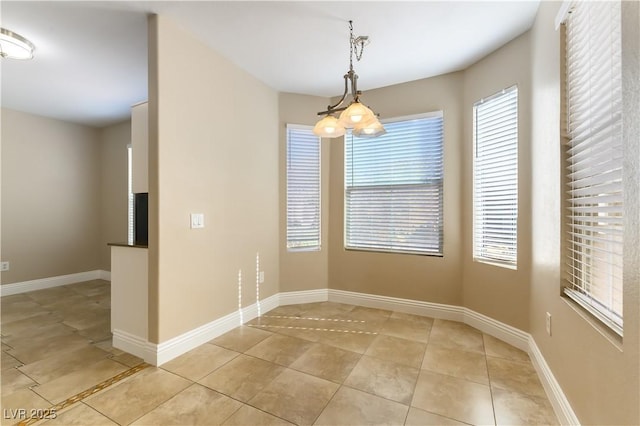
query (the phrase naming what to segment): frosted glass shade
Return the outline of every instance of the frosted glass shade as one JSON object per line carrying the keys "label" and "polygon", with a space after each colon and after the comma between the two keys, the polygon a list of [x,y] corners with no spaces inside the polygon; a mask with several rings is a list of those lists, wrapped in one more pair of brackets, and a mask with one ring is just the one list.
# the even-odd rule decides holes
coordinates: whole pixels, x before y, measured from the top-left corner
{"label": "frosted glass shade", "polygon": [[353,130],[353,134],[358,137],[365,137],[363,138],[371,137],[371,138],[379,136],[386,133],[386,131],[383,126],[375,116],[371,120],[366,123],[355,126]]}
{"label": "frosted glass shade", "polygon": [[375,115],[369,108],[359,102],[354,102],[349,105],[349,107],[342,112],[340,116],[339,121],[344,127],[355,127],[360,123],[364,123],[376,118]]}
{"label": "frosted glass shade", "polygon": [[332,115],[328,115],[318,121],[314,127],[313,133],[320,137],[331,138],[339,137],[345,135],[345,127],[339,123],[338,119]]}
{"label": "frosted glass shade", "polygon": [[21,59],[29,59],[33,58],[33,53],[35,46],[27,39],[17,34],[3,28],[0,28],[0,56],[4,58]]}

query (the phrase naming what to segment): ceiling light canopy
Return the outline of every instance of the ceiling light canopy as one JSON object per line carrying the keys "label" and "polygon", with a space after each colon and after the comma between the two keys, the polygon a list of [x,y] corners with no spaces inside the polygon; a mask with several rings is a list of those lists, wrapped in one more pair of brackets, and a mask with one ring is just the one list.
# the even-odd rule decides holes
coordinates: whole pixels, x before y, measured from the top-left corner
{"label": "ceiling light canopy", "polygon": [[[326,111],[319,112],[318,115],[325,115],[314,127],[313,132],[320,137],[334,138],[344,135],[347,128],[352,128],[355,135],[361,137],[375,137],[387,133],[373,111],[360,102],[361,91],[357,91],[357,81],[358,77],[353,68],[353,59],[354,53],[358,61],[361,59],[364,47],[369,41],[367,36],[354,37],[352,21],[349,21],[350,37],[350,59],[349,70],[344,76],[344,91],[341,98],[336,104],[328,106]],[[345,101],[350,92],[352,99],[348,107],[341,107]],[[335,116],[340,112],[339,119]]]}
{"label": "ceiling light canopy", "polygon": [[4,28],[0,28],[0,57],[4,58],[19,59],[32,59],[35,48],[34,44],[22,36]]}

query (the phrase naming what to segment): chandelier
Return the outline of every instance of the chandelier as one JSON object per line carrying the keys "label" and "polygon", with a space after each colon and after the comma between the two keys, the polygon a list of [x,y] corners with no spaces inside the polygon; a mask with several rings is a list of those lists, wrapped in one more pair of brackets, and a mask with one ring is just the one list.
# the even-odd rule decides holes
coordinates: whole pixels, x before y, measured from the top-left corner
{"label": "chandelier", "polygon": [[[344,76],[344,92],[341,98],[336,104],[327,106],[327,110],[317,113],[325,116],[315,126],[313,130],[314,134],[323,137],[331,138],[343,136],[348,128],[352,128],[354,135],[361,137],[375,137],[387,133],[373,111],[360,102],[361,91],[357,90],[357,81],[358,77],[353,68],[353,59],[354,53],[358,62],[362,58],[364,47],[369,41],[367,36],[354,37],[352,21],[349,21],[350,39],[350,49],[349,70]],[[352,100],[347,107],[341,107],[349,94],[349,87]],[[336,113],[340,113],[339,118]]]}
{"label": "chandelier", "polygon": [[11,31],[4,28],[0,28],[0,57],[4,58],[19,59],[29,59],[33,58],[33,53],[35,46],[27,39]]}

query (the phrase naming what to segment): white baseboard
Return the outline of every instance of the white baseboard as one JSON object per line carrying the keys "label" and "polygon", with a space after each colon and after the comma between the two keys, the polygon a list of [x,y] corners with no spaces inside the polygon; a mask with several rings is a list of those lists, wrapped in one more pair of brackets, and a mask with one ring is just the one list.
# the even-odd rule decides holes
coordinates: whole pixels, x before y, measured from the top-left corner
{"label": "white baseboard", "polygon": [[328,301],[328,294],[329,294],[327,289],[316,289],[314,290],[287,292],[279,293],[278,296],[279,306],[297,304],[312,303]]}
{"label": "white baseboard", "polygon": [[32,291],[46,289],[70,284],[99,279],[110,280],[110,272],[102,270],[93,270],[84,272],[59,276],[2,285],[0,287],[0,296],[7,296]]}
{"label": "white baseboard", "polygon": [[530,342],[530,337],[529,333],[503,323],[467,308],[464,308],[464,323],[507,343],[525,352],[529,352]]}
{"label": "white baseboard", "polygon": [[112,347],[119,349],[143,359],[146,363],[154,364],[156,350],[155,345],[149,342],[144,338],[116,329],[112,331],[113,336],[112,343]]}
{"label": "white baseboard", "polygon": [[[236,311],[159,344],[150,343],[138,338],[140,342],[135,349],[141,353],[145,354],[146,348],[150,348],[149,354],[144,358],[146,362],[156,366],[159,366],[207,342],[257,317],[259,312],[263,314],[277,307],[279,302],[279,295],[276,294],[244,308],[240,311]],[[113,346],[123,350],[127,350],[123,347],[116,346],[116,333],[114,329],[114,341]],[[135,355],[140,356],[138,354],[131,352]],[[129,342],[122,342],[126,344]]]}
{"label": "white baseboard", "polygon": [[329,301],[388,310],[462,322],[529,353],[535,368],[561,424],[566,425],[578,425],[579,421],[531,335],[525,332],[467,308],[456,306],[330,289],[279,293],[261,301],[259,307],[256,303],[157,345],[150,343],[143,339],[114,330],[113,346],[143,358],[146,362],[159,366],[217,337],[246,322],[279,306],[285,305]]}
{"label": "white baseboard", "polygon": [[411,314],[458,321],[462,322],[464,318],[463,309],[462,307],[414,300],[360,293],[331,289],[329,289],[329,301],[333,302],[349,304],[373,308],[391,310]]}
{"label": "white baseboard", "polygon": [[569,403],[560,386],[553,374],[532,336],[529,334],[529,346],[528,351],[534,367],[536,370],[548,397],[553,407],[560,424],[565,425],[580,425],[579,420]]}

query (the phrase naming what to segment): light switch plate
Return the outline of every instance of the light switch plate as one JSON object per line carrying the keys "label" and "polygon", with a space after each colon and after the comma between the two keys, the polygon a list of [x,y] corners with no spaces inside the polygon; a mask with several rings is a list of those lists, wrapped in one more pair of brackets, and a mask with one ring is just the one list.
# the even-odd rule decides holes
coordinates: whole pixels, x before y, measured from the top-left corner
{"label": "light switch plate", "polygon": [[190,216],[191,220],[190,225],[191,229],[204,228],[204,214],[200,213],[192,213]]}

